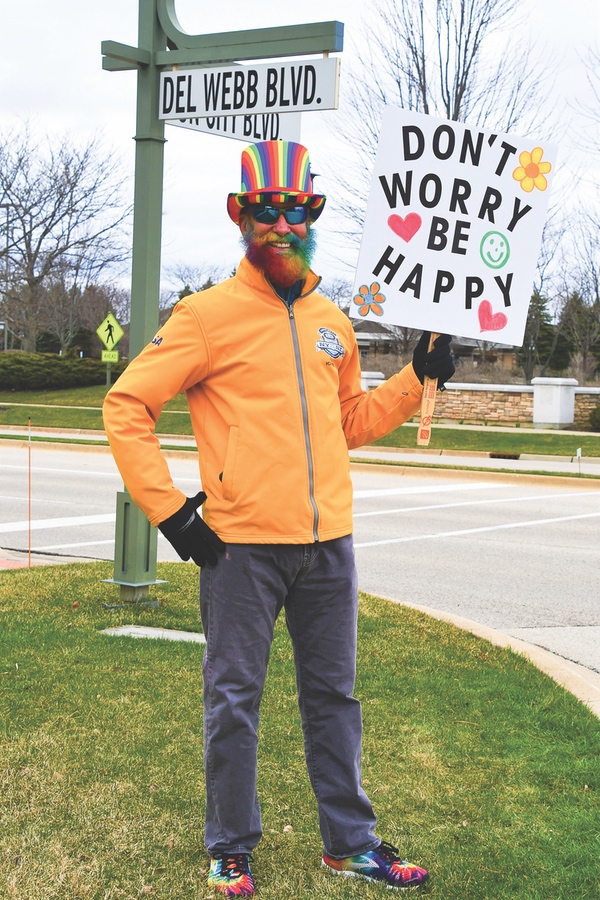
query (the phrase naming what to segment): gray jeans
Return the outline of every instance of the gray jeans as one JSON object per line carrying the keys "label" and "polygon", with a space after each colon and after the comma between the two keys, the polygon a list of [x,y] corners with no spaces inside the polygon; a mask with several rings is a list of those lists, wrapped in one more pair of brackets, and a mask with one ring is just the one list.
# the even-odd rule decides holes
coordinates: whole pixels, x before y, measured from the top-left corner
{"label": "gray jeans", "polygon": [[360,703],[352,696],[356,667],[357,583],[352,536],[310,545],[230,544],[216,566],[202,569],[200,595],[201,618],[207,642],[203,664],[204,688],[204,754],[207,800],[205,841],[209,852],[251,852],[260,840],[262,829],[256,786],[259,712],[275,622],[283,606],[294,651],[297,685],[307,767],[318,806],[321,835],[327,854],[340,858],[373,849],[379,842],[374,832],[376,822],[372,807],[361,785],[362,721]]}

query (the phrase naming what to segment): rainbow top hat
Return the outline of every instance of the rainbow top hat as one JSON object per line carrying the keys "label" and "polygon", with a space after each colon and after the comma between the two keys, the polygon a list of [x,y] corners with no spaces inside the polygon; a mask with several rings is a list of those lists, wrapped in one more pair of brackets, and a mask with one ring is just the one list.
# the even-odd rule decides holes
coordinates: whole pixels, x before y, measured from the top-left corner
{"label": "rainbow top hat", "polygon": [[298,143],[286,141],[267,141],[247,146],[242,153],[242,177],[241,192],[228,194],[227,209],[230,217],[237,225],[242,208],[257,204],[290,203],[297,205],[307,205],[310,209],[310,219],[314,222],[322,212],[326,199],[325,195],[312,193],[313,177],[310,170],[310,162],[308,150]]}

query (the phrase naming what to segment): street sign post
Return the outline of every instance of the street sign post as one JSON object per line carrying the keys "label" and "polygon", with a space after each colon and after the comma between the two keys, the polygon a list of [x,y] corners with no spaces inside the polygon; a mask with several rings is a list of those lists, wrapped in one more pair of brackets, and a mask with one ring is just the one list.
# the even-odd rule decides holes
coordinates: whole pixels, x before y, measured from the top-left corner
{"label": "street sign post", "polygon": [[[336,21],[213,34],[190,35],[183,31],[176,17],[173,0],[139,0],[138,43],[135,47],[112,41],[102,42],[103,68],[108,71],[137,70],[137,105],[130,333],[129,357],[133,358],[148,344],[157,330],[160,287],[161,232],[164,157],[164,120],[158,117],[160,94],[160,71],[181,66],[229,66],[235,62],[315,55],[341,51],[343,47],[343,24]],[[117,505],[114,583],[121,584],[121,599],[139,601],[147,597],[149,585],[156,584],[156,530],[146,528],[147,519],[131,501],[126,492],[122,492]],[[311,92],[310,73],[304,72],[301,90]]]}

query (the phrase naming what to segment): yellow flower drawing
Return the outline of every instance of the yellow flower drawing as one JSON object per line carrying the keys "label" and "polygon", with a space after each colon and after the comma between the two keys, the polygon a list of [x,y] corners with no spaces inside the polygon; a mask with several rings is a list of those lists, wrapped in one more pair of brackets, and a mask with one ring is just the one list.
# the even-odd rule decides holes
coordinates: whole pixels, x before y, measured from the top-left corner
{"label": "yellow flower drawing", "polygon": [[521,188],[528,193],[532,191],[535,187],[542,191],[547,190],[547,180],[544,176],[550,172],[552,167],[550,163],[546,161],[542,161],[543,151],[542,147],[536,147],[531,152],[523,151],[519,157],[520,166],[515,169],[513,173],[513,178],[520,182]]}

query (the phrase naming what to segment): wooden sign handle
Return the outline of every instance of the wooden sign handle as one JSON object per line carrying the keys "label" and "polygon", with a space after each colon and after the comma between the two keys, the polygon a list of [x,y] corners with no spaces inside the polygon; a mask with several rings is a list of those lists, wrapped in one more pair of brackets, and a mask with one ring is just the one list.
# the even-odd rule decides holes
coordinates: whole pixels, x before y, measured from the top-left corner
{"label": "wooden sign handle", "polygon": [[[416,442],[418,446],[427,446],[430,442],[432,423],[437,387],[437,379],[432,379],[426,376],[424,380],[420,422]],[[434,341],[439,337],[439,333],[432,333],[430,339],[428,348],[428,352],[433,349]]]}

